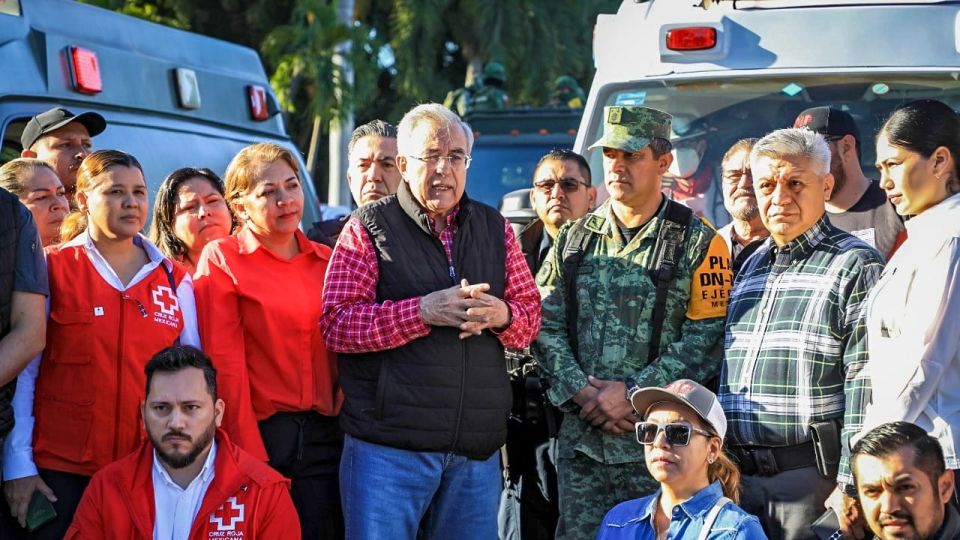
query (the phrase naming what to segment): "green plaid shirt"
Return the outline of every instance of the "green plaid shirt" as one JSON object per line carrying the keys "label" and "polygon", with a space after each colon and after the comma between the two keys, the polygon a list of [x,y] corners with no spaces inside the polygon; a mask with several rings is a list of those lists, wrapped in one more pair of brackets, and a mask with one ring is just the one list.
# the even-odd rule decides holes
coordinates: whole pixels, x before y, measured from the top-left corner
{"label": "green plaid shirt", "polygon": [[841,438],[843,451],[838,482],[852,483],[849,471],[849,439],[860,430],[870,394],[869,380],[863,368],[867,363],[865,298],[882,271],[883,260],[877,252],[858,239],[831,226],[825,215],[813,227],[781,248],[770,239],[744,264],[731,292],[725,332],[725,355],[718,396],[728,419],[728,435],[730,444],[775,447],[801,444],[811,440],[809,425],[813,422],[843,418]]}

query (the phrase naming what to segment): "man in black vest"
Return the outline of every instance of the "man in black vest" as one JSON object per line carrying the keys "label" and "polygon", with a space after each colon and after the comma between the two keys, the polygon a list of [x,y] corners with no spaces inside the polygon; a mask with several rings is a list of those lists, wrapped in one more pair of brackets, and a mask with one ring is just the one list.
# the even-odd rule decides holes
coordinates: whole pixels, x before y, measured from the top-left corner
{"label": "man in black vest", "polygon": [[406,113],[398,128],[398,166],[403,178],[397,193],[359,208],[344,227],[327,271],[321,327],[328,349],[339,353],[340,382],[345,399],[339,420],[346,434],[340,477],[347,538],[415,538],[420,527],[428,538],[493,539],[497,537],[496,513],[501,483],[497,450],[504,444],[511,396],[504,364],[504,347],[524,348],[535,338],[540,322],[539,295],[509,223],[494,209],[469,199],[464,192],[473,139],[471,129],[449,110],[437,104],[423,104]]}
{"label": "man in black vest", "polygon": [[45,298],[49,293],[47,270],[37,229],[30,212],[11,194],[0,188],[0,445],[13,425],[13,413],[11,402],[18,375],[32,358],[44,349],[46,331],[46,319]]}

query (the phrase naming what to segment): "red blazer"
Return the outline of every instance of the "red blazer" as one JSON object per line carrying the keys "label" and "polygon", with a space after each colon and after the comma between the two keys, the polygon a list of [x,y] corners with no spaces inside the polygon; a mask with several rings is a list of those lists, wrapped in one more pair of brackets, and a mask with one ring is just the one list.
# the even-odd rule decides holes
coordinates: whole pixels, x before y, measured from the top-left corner
{"label": "red blazer", "polygon": [[[176,341],[184,327],[184,321],[163,264],[136,285],[122,292],[107,284],[90,261],[83,245],[48,249],[47,260],[51,294],[46,344],[36,384],[34,442],[34,458],[38,467],[90,476],[108,464],[133,451],[143,439],[139,407],[144,394],[145,378],[144,367],[153,354]],[[179,264],[173,264],[174,284],[177,288],[187,273]]]}
{"label": "red blazer", "polygon": [[[242,538],[246,540],[300,539],[301,535],[299,520],[289,493],[289,481],[271,468],[232,443],[221,430],[216,437],[218,446],[214,464],[215,475],[205,494],[189,536],[190,540],[208,540],[212,538]],[[153,446],[146,441],[137,451],[106,467],[94,475],[81,500],[65,540],[152,540],[154,524],[156,518],[152,477]]]}

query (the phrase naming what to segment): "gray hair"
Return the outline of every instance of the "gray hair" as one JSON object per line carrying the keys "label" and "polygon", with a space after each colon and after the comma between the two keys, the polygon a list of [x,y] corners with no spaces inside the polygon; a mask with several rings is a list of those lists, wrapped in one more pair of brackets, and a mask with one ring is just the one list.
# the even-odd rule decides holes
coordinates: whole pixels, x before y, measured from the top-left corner
{"label": "gray hair", "polygon": [[377,119],[357,127],[353,132],[347,146],[348,155],[352,153],[355,146],[358,141],[366,137],[371,136],[382,138],[388,138],[397,139],[397,129],[392,125],[382,120]]}
{"label": "gray hair", "polygon": [[804,128],[786,128],[773,131],[756,142],[750,154],[750,166],[756,171],[756,163],[760,157],[788,160],[800,158],[809,160],[811,168],[820,176],[824,176],[830,172],[831,153],[828,144],[822,135]]}
{"label": "gray hair", "polygon": [[423,122],[430,122],[441,131],[457,128],[462,130],[467,141],[467,153],[471,152],[474,141],[473,132],[469,125],[461,120],[458,116],[449,109],[437,103],[427,103],[416,106],[406,113],[398,125],[397,132],[398,153],[402,155],[409,155],[413,152],[411,136],[414,130]]}

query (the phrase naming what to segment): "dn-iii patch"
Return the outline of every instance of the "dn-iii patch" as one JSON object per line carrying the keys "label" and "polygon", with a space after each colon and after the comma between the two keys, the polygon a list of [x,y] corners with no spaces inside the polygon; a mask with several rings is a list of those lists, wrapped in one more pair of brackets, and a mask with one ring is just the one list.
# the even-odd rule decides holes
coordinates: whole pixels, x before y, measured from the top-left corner
{"label": "dn-iii patch", "polygon": [[725,316],[727,307],[728,299],[733,280],[733,275],[731,270],[729,250],[720,235],[715,235],[711,242],[706,256],[700,265],[694,272],[692,277],[690,298],[686,317],[696,320]]}

